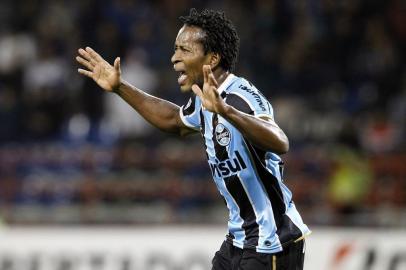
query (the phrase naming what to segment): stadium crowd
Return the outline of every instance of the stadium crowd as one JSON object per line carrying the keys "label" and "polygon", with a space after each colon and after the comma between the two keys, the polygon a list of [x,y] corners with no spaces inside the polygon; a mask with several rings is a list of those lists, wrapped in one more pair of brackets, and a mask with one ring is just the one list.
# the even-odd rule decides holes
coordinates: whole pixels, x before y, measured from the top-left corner
{"label": "stadium crowd", "polygon": [[240,57],[235,73],[250,79],[269,99],[274,107],[277,121],[290,138],[291,151],[285,156],[285,181],[294,193],[294,200],[308,224],[356,226],[406,226],[406,68],[405,53],[406,31],[405,2],[400,0],[353,0],[343,1],[321,0],[186,1],[154,0],[112,0],[100,1],[34,0],[20,1],[2,0],[0,7],[0,219],[9,224],[143,223],[202,222],[213,223],[226,219],[221,200],[212,181],[199,136],[181,140],[156,131],[116,96],[102,92],[94,82],[78,75],[74,58],[78,47],[92,46],[110,61],[121,55],[124,77],[131,83],[180,105],[189,97],[180,93],[170,61],[175,37],[180,25],[178,16],[188,13],[190,7],[222,9],[234,21],[241,39]]}

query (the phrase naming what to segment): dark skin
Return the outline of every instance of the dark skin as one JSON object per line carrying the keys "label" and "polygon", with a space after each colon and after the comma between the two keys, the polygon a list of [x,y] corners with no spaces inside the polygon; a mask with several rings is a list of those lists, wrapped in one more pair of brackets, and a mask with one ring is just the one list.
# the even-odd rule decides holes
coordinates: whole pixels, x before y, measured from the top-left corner
{"label": "dark skin", "polygon": [[[230,73],[219,66],[221,59],[219,54],[211,52],[205,53],[201,41],[205,34],[203,30],[198,27],[185,25],[180,30],[176,38],[174,54],[171,59],[175,70],[180,73],[178,81],[182,92],[192,91],[201,99],[204,109],[220,115],[231,123],[249,140],[254,144],[264,150],[280,154],[286,153],[289,148],[288,137],[270,117],[257,117],[244,113],[225,103],[218,93],[217,89]],[[120,58],[116,58],[113,67],[90,47],[78,49],[79,55],[75,59],[87,69],[78,69],[79,73],[91,78],[102,88],[106,91],[116,93],[122,98],[150,123],[161,130],[183,136],[197,132],[182,124],[179,113],[180,107],[170,102],[148,94],[124,81],[121,76]]]}

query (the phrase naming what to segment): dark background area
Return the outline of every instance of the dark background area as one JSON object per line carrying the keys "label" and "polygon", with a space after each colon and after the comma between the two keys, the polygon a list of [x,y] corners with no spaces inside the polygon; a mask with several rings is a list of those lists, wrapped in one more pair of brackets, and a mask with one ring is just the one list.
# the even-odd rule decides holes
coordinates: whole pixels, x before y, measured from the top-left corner
{"label": "dark background area", "polygon": [[100,1],[93,0],[71,1],[31,0],[19,1],[1,0],[0,7],[0,219],[6,224],[101,224],[224,223],[227,218],[225,207],[213,183],[199,135],[184,139],[165,134],[151,127],[114,94],[103,93],[92,80],[79,76],[74,58],[79,47],[91,46],[111,63],[117,55],[121,57],[123,72],[125,79],[152,94],[182,105],[189,97],[179,91],[170,59],[176,35],[181,25],[177,18],[188,13],[191,7],[223,10],[234,23],[241,38],[241,48],[235,74],[247,78],[269,99],[274,108],[276,120],[290,138],[291,151],[285,156],[285,182],[293,192],[293,199],[307,224],[351,226],[401,227],[406,225],[406,68],[405,64],[406,6],[404,1],[351,0],[345,1],[320,0],[294,1],[261,0],[245,1],[136,1],[132,0]]}

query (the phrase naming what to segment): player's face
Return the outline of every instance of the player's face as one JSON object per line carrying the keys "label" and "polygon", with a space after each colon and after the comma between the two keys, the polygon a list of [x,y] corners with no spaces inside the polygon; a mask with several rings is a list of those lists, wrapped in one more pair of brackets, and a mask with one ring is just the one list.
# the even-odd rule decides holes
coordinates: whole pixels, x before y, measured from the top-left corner
{"label": "player's face", "polygon": [[204,49],[201,41],[205,34],[203,30],[197,27],[184,25],[180,30],[175,41],[175,50],[171,60],[174,66],[175,71],[179,72],[178,83],[182,92],[190,91],[193,84],[197,84],[202,88],[203,82],[203,75],[202,66],[210,63],[210,55],[204,53]]}

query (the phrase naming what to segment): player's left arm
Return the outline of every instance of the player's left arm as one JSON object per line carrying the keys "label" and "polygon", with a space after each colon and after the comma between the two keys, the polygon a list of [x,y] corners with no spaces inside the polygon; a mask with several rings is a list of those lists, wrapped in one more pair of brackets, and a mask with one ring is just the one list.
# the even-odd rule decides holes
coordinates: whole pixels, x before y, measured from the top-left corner
{"label": "player's left arm", "polygon": [[203,68],[204,80],[203,91],[196,85],[191,86],[195,94],[199,96],[205,109],[220,115],[234,125],[247,139],[260,148],[266,151],[271,151],[278,154],[285,154],[289,149],[289,142],[286,135],[270,116],[263,116],[259,117],[248,114],[238,110],[232,106],[227,104],[220,96],[217,90],[218,85],[210,68],[210,66],[206,65]]}

